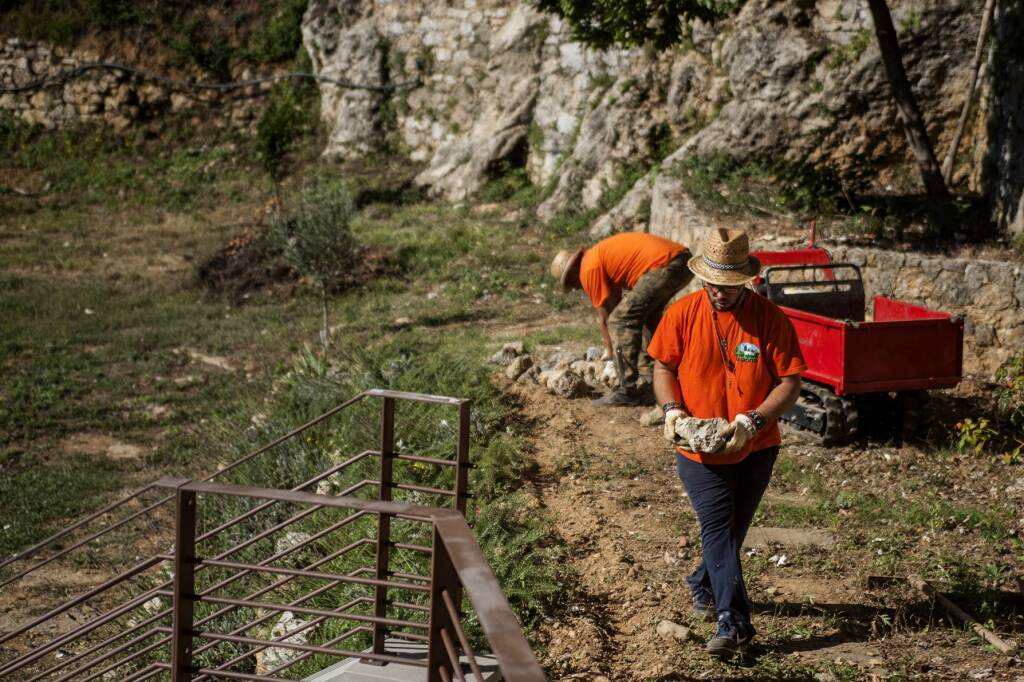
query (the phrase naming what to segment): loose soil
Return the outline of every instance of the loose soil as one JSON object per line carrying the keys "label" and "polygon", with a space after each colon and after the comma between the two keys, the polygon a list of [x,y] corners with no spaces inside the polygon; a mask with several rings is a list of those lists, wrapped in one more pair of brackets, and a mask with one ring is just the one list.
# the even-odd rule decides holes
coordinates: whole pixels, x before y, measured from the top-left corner
{"label": "loose soil", "polygon": [[[540,660],[553,679],[665,680],[716,679],[1024,679],[1020,660],[999,655],[898,580],[884,589],[867,589],[867,575],[878,572],[871,551],[874,529],[839,518],[833,526],[811,537],[835,537],[835,548],[810,545],[744,547],[745,573],[759,635],[747,658],[727,663],[712,660],[703,649],[715,626],[694,617],[684,579],[699,559],[699,528],[658,428],[640,426],[644,408],[593,408],[587,400],[562,401],[535,385],[505,384],[531,425],[540,470],[533,487],[539,504],[552,519],[569,550],[579,581],[562,617],[545,622],[538,637],[544,645]],[[1014,481],[1015,468],[990,471],[985,464],[950,459],[929,463],[918,449],[864,444],[832,449],[811,445],[789,432],[779,457],[819,474],[838,491],[853,486],[864,492],[902,490],[914,497],[939,477],[958,482],[958,499],[982,498]],[[1014,564],[1009,547],[994,546],[953,528],[933,530],[922,538],[906,538],[908,555],[926,552],[940,546]],[[779,465],[763,504],[813,505],[807,491],[779,478]],[[1022,638],[1021,599],[1004,593],[996,629],[1005,636]],[[658,636],[655,628],[664,618],[691,628],[690,640],[682,642]],[[755,519],[755,526],[778,524]]]}

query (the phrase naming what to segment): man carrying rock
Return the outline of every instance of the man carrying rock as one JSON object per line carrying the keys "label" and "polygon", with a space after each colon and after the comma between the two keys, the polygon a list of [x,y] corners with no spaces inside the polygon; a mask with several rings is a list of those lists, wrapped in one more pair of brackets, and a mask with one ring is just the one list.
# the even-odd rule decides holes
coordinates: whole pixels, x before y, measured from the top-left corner
{"label": "man carrying rock", "polygon": [[618,377],[618,388],[592,403],[597,406],[630,406],[645,403],[639,382],[643,373],[650,382],[651,360],[644,350],[660,320],[663,309],[676,293],[691,281],[692,275],[686,266],[689,253],[684,246],[658,236],[645,233],[625,232],[605,239],[588,249],[581,247],[574,252],[560,251],[551,262],[551,273],[560,283],[564,291],[583,289],[596,309],[604,346],[604,360],[613,360]]}
{"label": "man carrying rock", "polygon": [[707,644],[708,651],[717,656],[730,656],[755,635],[738,552],[770,478],[781,440],[777,420],[799,397],[801,372],[806,370],[793,326],[777,306],[745,286],[759,274],[760,263],[749,255],[748,236],[741,230],[714,229],[706,238],[702,255],[689,260],[688,267],[703,282],[703,289],[681,299],[667,309],[647,350],[655,360],[653,379],[655,395],[665,414],[664,435],[677,446],[677,471],[700,522],[703,557],[688,581],[697,614],[717,617],[717,633]]}

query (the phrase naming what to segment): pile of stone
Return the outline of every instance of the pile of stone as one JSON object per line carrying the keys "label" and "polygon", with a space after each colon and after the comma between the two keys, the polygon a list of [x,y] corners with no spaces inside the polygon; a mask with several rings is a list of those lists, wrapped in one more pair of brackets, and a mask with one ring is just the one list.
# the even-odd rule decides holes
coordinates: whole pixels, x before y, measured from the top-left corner
{"label": "pile of stone", "polygon": [[552,393],[564,398],[579,398],[606,392],[616,386],[617,380],[613,362],[600,359],[603,354],[602,348],[590,347],[582,354],[563,349],[557,349],[545,359],[537,358],[526,352],[523,342],[515,341],[506,344],[491,357],[491,362],[505,368],[505,375],[511,380],[523,383],[534,383],[542,385]]}

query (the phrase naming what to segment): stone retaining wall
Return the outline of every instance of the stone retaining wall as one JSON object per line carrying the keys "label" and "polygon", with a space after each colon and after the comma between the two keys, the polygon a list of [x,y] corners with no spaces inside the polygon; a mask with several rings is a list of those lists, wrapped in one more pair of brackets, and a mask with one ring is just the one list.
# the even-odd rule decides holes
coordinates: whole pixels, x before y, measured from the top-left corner
{"label": "stone retaining wall", "polygon": [[[8,112],[27,122],[51,129],[62,128],[79,123],[95,123],[121,130],[138,123],[161,129],[166,123],[168,114],[192,115],[196,127],[231,128],[248,131],[253,130],[267,100],[263,95],[271,86],[265,84],[223,93],[210,91],[202,92],[173,89],[166,85],[133,78],[124,73],[107,70],[96,70],[36,91],[0,94],[0,112]],[[16,38],[0,39],[0,83],[5,85],[26,83],[73,69],[85,63],[120,60],[83,51],[75,52],[42,43],[31,43]],[[185,80],[197,75],[166,74],[160,71],[159,75]],[[248,69],[240,69],[237,78],[246,79],[253,77]],[[129,62],[125,65],[145,70],[158,68]]]}

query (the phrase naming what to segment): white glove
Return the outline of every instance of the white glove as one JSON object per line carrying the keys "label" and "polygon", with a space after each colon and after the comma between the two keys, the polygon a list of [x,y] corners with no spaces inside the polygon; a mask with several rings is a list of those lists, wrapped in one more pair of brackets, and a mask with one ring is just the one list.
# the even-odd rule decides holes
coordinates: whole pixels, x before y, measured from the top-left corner
{"label": "white glove", "polygon": [[743,449],[746,445],[757,433],[757,429],[752,419],[745,414],[739,413],[735,418],[727,427],[720,432],[720,435],[727,440],[725,447],[721,450],[721,454],[733,454]]}
{"label": "white glove", "polygon": [[672,443],[676,443],[677,439],[676,428],[676,424],[683,419],[687,418],[685,414],[681,409],[674,408],[667,411],[664,416],[664,426],[663,431],[664,437]]}

